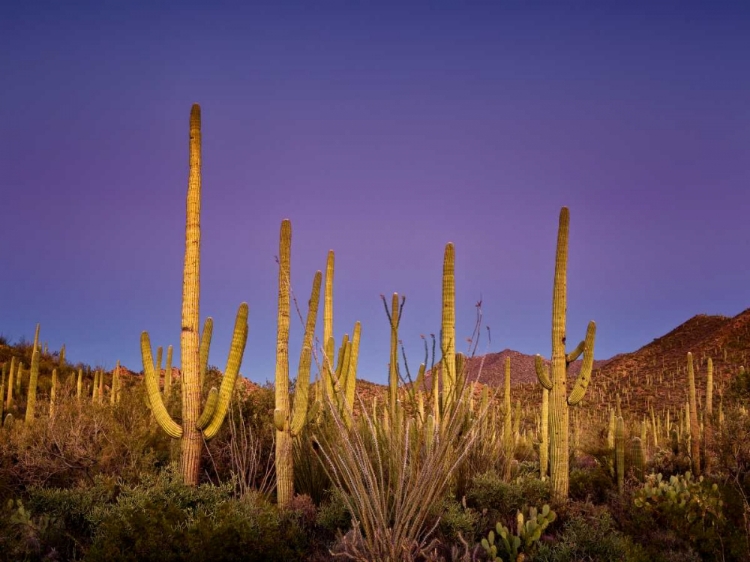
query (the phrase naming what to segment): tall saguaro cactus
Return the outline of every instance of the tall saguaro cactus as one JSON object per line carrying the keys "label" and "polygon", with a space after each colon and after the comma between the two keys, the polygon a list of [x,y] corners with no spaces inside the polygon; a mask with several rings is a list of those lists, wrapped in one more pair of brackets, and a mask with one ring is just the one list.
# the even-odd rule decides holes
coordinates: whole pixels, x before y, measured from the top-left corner
{"label": "tall saguaro cactus", "polygon": [[[584,396],[591,377],[596,326],[593,321],[589,322],[585,339],[570,353],[566,353],[567,270],[569,218],[569,210],[564,206],[560,211],[556,256],[553,295],[552,320],[552,343],[551,374],[538,354],[535,364],[537,375],[541,386],[550,391],[549,417],[550,441],[550,474],[553,498],[558,501],[566,501],[568,497],[569,483],[569,407],[578,404]],[[570,395],[568,395],[567,378],[569,364],[577,359],[583,353],[583,360],[580,372]]]}
{"label": "tall saguaro cactus", "polygon": [[30,375],[27,396],[27,401],[25,419],[25,424],[30,425],[34,419],[36,403],[39,368],[40,353],[38,349],[34,349],[32,356]]}
{"label": "tall saguaro cactus", "polygon": [[455,252],[454,245],[450,242],[445,246],[442,282],[441,346],[442,355],[443,405],[443,411],[447,411],[451,403],[455,400],[458,390],[455,385],[457,381],[455,363]]}
{"label": "tall saguaro cactus", "polygon": [[190,111],[189,173],[186,212],[186,225],[181,324],[182,417],[180,426],[172,419],[166,409],[158,386],[148,333],[144,331],[141,337],[141,349],[148,397],[156,420],[169,436],[181,439],[180,470],[185,483],[192,486],[197,485],[200,468],[200,455],[204,437],[208,440],[217,433],[227,412],[243,356],[247,335],[247,320],[248,308],[246,302],[240,305],[236,319],[227,367],[219,391],[212,389],[206,402],[204,413],[201,417],[199,309],[200,283],[200,258],[201,156],[201,114],[199,104],[194,104]]}
{"label": "tall saguaro cactus", "polygon": [[290,406],[289,387],[289,362],[288,357],[291,287],[291,221],[285,220],[281,224],[279,259],[279,284],[277,338],[275,377],[275,399],[274,422],[276,430],[276,453],[275,458],[277,482],[277,504],[282,508],[288,506],[294,494],[293,457],[292,438],[300,434],[307,421],[308,413],[309,386],[312,346],[320,296],[322,274],[319,270],[314,276],[312,292],[308,310],[296,385],[293,410]]}

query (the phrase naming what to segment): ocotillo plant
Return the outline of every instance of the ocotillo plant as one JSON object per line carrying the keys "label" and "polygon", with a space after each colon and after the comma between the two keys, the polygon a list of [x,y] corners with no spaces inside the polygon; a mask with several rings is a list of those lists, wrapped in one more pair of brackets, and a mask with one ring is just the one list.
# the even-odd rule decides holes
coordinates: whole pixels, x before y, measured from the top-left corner
{"label": "ocotillo plant", "polygon": [[285,219],[281,224],[279,258],[279,282],[275,384],[275,399],[274,422],[276,430],[276,453],[275,458],[277,482],[277,502],[280,508],[288,507],[294,493],[294,476],[292,438],[301,432],[308,419],[309,380],[312,352],[312,346],[319,302],[322,274],[319,270],[314,276],[312,292],[309,305],[295,391],[293,411],[290,407],[288,346],[289,338],[291,287],[291,222]]}
{"label": "ocotillo plant", "polygon": [[690,432],[691,436],[690,443],[690,451],[692,471],[695,477],[700,476],[700,429],[698,421],[698,416],[696,399],[695,380],[692,353],[687,352],[687,363],[689,394],[689,406],[690,412],[689,416]]}
{"label": "ocotillo plant", "polygon": [[25,420],[26,425],[31,424],[34,420],[36,401],[37,388],[38,382],[40,353],[39,350],[34,350],[32,356],[29,384],[27,395],[27,400]]}
{"label": "ocotillo plant", "polygon": [[182,302],[180,348],[181,352],[182,394],[181,425],[177,424],[169,415],[164,405],[154,370],[149,335],[144,331],[141,337],[141,348],[147,391],[154,416],[161,427],[172,437],[181,439],[180,471],[186,485],[197,486],[200,467],[200,455],[204,438],[209,439],[217,433],[227,412],[246,344],[248,307],[246,303],[241,304],[238,311],[227,365],[218,396],[216,391],[212,389],[201,416],[199,309],[200,291],[200,242],[201,238],[200,219],[201,195],[201,120],[200,105],[194,104],[191,109],[190,120],[189,164]]}
{"label": "ocotillo plant", "polygon": [[[535,363],[537,375],[542,386],[550,391],[550,471],[553,498],[558,501],[567,501],[569,486],[569,406],[574,406],[580,402],[586,391],[592,372],[595,334],[596,327],[593,321],[589,322],[586,337],[571,353],[566,354],[567,270],[569,219],[568,208],[563,207],[560,213],[556,255],[552,315],[552,343],[551,374],[538,355]],[[569,396],[567,390],[567,372],[569,364],[577,359],[583,353],[582,366],[574,387]]]}
{"label": "ocotillo plant", "polygon": [[401,314],[405,300],[403,297],[400,304],[398,293],[393,293],[390,312],[385,301],[385,297],[381,296],[383,300],[391,327],[390,340],[389,380],[389,412],[392,422],[396,413],[396,405],[398,397],[399,372],[398,361],[398,330]]}

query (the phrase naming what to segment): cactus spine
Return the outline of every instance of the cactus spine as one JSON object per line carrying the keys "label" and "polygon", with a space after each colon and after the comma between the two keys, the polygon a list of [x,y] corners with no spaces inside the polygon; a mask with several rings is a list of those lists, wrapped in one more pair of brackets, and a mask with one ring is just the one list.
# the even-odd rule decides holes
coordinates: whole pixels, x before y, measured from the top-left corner
{"label": "cactus spine", "polygon": [[276,430],[276,448],[277,504],[282,508],[288,507],[294,493],[294,481],[292,439],[301,433],[308,419],[309,382],[313,339],[320,297],[322,274],[319,270],[314,276],[299,364],[293,408],[290,407],[288,346],[289,338],[291,279],[291,240],[292,234],[290,221],[285,219],[281,224],[279,258],[279,284],[275,387],[275,399],[274,422]]}
{"label": "cactus spine", "polygon": [[690,452],[693,475],[697,478],[700,474],[700,430],[699,426],[696,399],[695,378],[694,373],[692,353],[688,352],[687,356],[688,368],[689,404],[689,423],[691,439],[690,440]]}
{"label": "cactus spine", "polygon": [[[552,348],[551,371],[544,365],[540,357],[536,360],[537,375],[542,386],[550,391],[550,467],[552,486],[552,496],[557,501],[567,501],[569,485],[569,406],[574,406],[580,402],[585,393],[591,377],[596,326],[593,321],[589,322],[586,337],[571,353],[566,354],[567,267],[568,247],[569,211],[564,206],[560,213],[556,256],[552,314]],[[583,362],[577,379],[569,397],[567,393],[567,370],[570,363],[578,358],[583,353]]]}
{"label": "cactus spine", "polygon": [[40,351],[35,349],[32,355],[31,368],[30,372],[29,385],[27,393],[27,402],[25,418],[25,424],[29,425],[33,422],[35,413],[36,399],[39,370]]}
{"label": "cactus spine", "polygon": [[160,426],[172,437],[181,439],[180,471],[186,485],[197,486],[200,467],[200,455],[204,437],[208,440],[217,433],[225,417],[238,374],[247,337],[247,320],[248,308],[246,303],[241,304],[237,314],[227,367],[222,381],[218,400],[207,401],[206,408],[213,406],[214,411],[205,429],[198,426],[199,420],[205,422],[201,415],[199,309],[200,287],[200,242],[201,238],[200,221],[201,193],[201,120],[200,105],[194,104],[190,111],[189,172],[186,211],[185,256],[184,260],[180,342],[182,375],[182,425],[175,423],[165,408],[158,386],[148,333],[143,331],[141,338],[141,347],[147,392],[153,413]]}

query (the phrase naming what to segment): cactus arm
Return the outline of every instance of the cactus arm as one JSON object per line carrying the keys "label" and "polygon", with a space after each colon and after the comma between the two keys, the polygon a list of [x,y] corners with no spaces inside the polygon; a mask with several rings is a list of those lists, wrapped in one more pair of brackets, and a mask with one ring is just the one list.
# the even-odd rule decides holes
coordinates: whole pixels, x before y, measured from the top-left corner
{"label": "cactus arm", "polygon": [[205,319],[203,331],[200,338],[199,352],[200,386],[201,390],[204,387],[205,379],[208,367],[208,361],[211,342],[213,329],[213,319],[209,317]]}
{"label": "cactus arm", "polygon": [[322,273],[318,270],[314,276],[311,297],[309,303],[304,336],[298,369],[298,375],[295,390],[294,405],[291,420],[290,429],[293,437],[299,435],[307,420],[309,397],[310,373],[313,341],[320,298],[320,291],[322,279]]}
{"label": "cactus arm", "polygon": [[326,340],[324,340],[324,354],[322,372],[322,379],[324,391],[329,398],[333,399],[335,395],[334,393],[333,374],[334,367],[333,364],[334,357],[335,341],[333,337],[330,337]]}
{"label": "cactus arm", "polygon": [[535,370],[539,381],[542,387],[547,390],[552,390],[552,382],[550,378],[549,367],[545,365],[541,355],[537,354],[535,357]]}
{"label": "cactus arm", "polygon": [[584,396],[590,381],[593,365],[594,345],[595,341],[596,325],[594,321],[589,321],[585,342],[585,348],[583,362],[578,376],[573,389],[567,400],[569,405],[573,406],[578,404]]}
{"label": "cactus arm", "polygon": [[167,411],[162,398],[159,388],[157,376],[153,368],[153,360],[149,335],[144,331],[141,336],[141,350],[147,394],[151,409],[157,422],[168,435],[173,438],[181,438],[183,432],[182,427],[173,420]]}
{"label": "cactus arm", "polygon": [[[335,256],[333,250],[329,250],[327,257],[326,268],[326,274],[324,292],[324,325],[323,342],[326,347],[324,350],[329,363],[333,363],[335,351],[335,340],[329,350],[328,346],[329,339],[333,337],[333,290],[334,274]],[[324,379],[327,379],[324,384],[326,391],[331,392],[333,389],[330,379],[330,370],[326,371],[324,368],[323,373]],[[329,397],[334,396],[330,392]]]}
{"label": "cactus arm", "polygon": [[204,410],[196,424],[196,429],[202,430],[209,424],[212,419],[218,403],[219,393],[215,387],[212,387],[209,392],[207,398],[204,408]]}
{"label": "cactus arm", "polygon": [[[354,405],[354,400],[356,385],[356,378],[358,362],[358,356],[361,333],[361,325],[358,320],[355,324],[353,333],[351,354],[350,356],[348,373],[345,390],[346,406],[348,410],[352,410]],[[421,372],[424,373],[424,366],[421,366]]]}
{"label": "cactus arm", "polygon": [[566,355],[566,363],[571,363],[578,359],[584,351],[586,346],[586,340],[582,340],[575,349]]}
{"label": "cactus arm", "polygon": [[217,434],[223,422],[229,407],[243,356],[248,334],[248,303],[242,303],[238,310],[227,364],[219,391],[218,402],[209,424],[203,432],[204,438],[209,440]]}

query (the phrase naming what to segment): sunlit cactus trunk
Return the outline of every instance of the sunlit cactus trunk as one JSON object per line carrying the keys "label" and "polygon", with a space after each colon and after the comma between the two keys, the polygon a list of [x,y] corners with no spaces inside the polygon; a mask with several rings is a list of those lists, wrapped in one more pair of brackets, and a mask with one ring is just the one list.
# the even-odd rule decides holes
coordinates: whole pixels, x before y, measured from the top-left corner
{"label": "sunlit cactus trunk", "polygon": [[49,414],[50,418],[54,418],[56,411],[56,404],[58,381],[58,372],[56,368],[52,371],[52,379],[50,393],[50,397]]}
{"label": "sunlit cactus trunk", "polygon": [[[280,422],[277,426],[275,449],[275,457],[277,484],[277,502],[280,507],[286,506],[292,498],[294,492],[293,485],[293,461],[292,438],[287,428],[290,410],[289,387],[289,356],[288,352],[289,342],[290,310],[290,264],[291,242],[291,222],[285,219],[281,225],[279,257],[279,281],[277,323],[277,333],[275,379],[275,416],[280,417]],[[278,425],[283,426],[279,430]]]}
{"label": "sunlit cactus trunk", "polygon": [[25,419],[25,424],[30,425],[34,419],[36,403],[39,368],[40,351],[35,349],[32,355],[31,367],[29,381]]}
{"label": "sunlit cactus trunk", "polygon": [[[569,407],[578,404],[585,394],[592,372],[595,334],[595,325],[593,321],[589,323],[585,339],[571,353],[566,354],[567,270],[569,218],[568,209],[564,206],[560,212],[553,293],[552,322],[552,347],[551,368],[548,370],[538,355],[536,362],[537,375],[542,386],[550,391],[549,417],[550,445],[550,475],[553,499],[561,502],[567,500],[569,487],[569,436],[570,418]],[[569,396],[567,386],[567,371],[569,364],[577,359],[583,353],[583,363],[577,380]]]}
{"label": "sunlit cactus trunk", "polygon": [[[14,386],[15,382],[14,377],[17,377],[16,372],[17,369],[16,364],[16,358],[12,357],[11,359],[9,375],[7,386],[6,399],[6,410],[10,411],[13,402]],[[0,400],[4,399],[0,394]]]}
{"label": "sunlit cactus trunk", "polygon": [[276,433],[275,461],[277,482],[277,505],[282,508],[289,506],[294,494],[293,438],[301,432],[308,420],[309,384],[313,339],[320,297],[322,274],[319,270],[314,277],[298,371],[293,408],[291,407],[289,393],[289,354],[288,350],[290,315],[291,285],[291,224],[289,220],[284,220],[281,226],[279,256],[279,281],[275,383],[275,399],[274,422]]}
{"label": "sunlit cactus trunk", "polygon": [[327,257],[324,293],[324,321],[323,340],[325,356],[323,365],[321,386],[329,398],[333,399],[333,393],[332,372],[335,359],[335,341],[333,333],[333,289],[334,277],[335,255],[333,250],[329,250]]}
{"label": "sunlit cactus trunk", "polygon": [[455,349],[455,251],[453,243],[449,243],[445,246],[442,282],[441,346],[443,360],[441,365],[443,386],[442,392],[443,396],[442,405],[444,413],[449,411],[451,404],[455,401],[458,390],[456,386]]}

